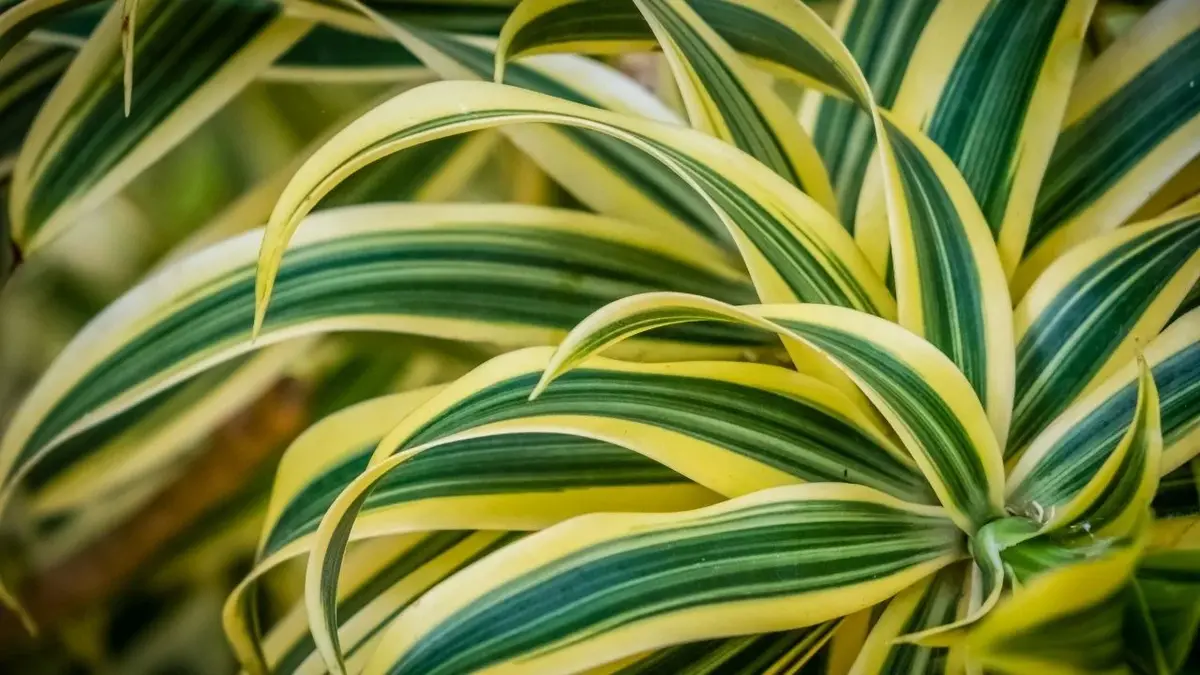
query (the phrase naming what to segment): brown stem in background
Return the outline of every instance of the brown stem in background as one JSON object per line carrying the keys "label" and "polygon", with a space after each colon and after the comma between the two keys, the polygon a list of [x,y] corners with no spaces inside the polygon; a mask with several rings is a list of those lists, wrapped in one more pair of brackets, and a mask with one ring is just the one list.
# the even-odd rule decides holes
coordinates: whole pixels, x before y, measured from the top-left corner
{"label": "brown stem in background", "polygon": [[[40,570],[23,585],[19,595],[41,630],[49,632],[62,622],[109,599],[133,581],[136,573],[163,547],[186,530],[211,509],[232,498],[281,447],[294,438],[307,425],[309,392],[293,379],[280,382],[252,406],[213,434],[209,448],[194,460],[189,469],[115,529],[49,569]],[[29,639],[16,616],[7,611],[0,613],[0,647]]]}

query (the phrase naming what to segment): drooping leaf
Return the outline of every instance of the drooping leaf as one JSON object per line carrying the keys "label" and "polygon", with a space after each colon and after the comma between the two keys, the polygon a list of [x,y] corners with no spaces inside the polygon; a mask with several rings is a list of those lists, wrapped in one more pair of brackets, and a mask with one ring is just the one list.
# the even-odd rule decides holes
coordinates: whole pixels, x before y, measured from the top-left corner
{"label": "drooping leaf", "polygon": [[917,463],[952,519],[970,533],[1000,514],[1003,471],[1000,450],[985,411],[974,396],[968,381],[938,349],[894,323],[851,310],[823,305],[768,305],[739,308],[707,298],[666,292],[626,298],[601,309],[579,324],[564,340],[539,385],[539,392],[557,377],[576,366],[588,356],[646,330],[699,321],[715,321],[754,326],[806,344],[828,356],[854,380],[885,417]]}
{"label": "drooping leaf", "polygon": [[[307,161],[284,192],[272,216],[259,270],[258,299],[260,321],[269,299],[276,267],[290,234],[313,203],[357,169],[378,158],[431,138],[516,122],[551,122],[589,128],[606,133],[648,151],[695,187],[721,215],[736,238],[763,262],[750,265],[760,295],[809,299],[889,314],[890,298],[844,230],[811,199],[738,150],[698,132],[634,119],[498,84],[447,82],[425,85],[391,99],[346,128]],[[776,259],[769,265],[763,255]],[[709,167],[722,166],[720,174]],[[737,173],[737,183],[728,177]]]}
{"label": "drooping leaf", "polygon": [[[957,531],[937,508],[911,506],[860,486],[811,484],[768,490],[700,510],[673,514],[596,514],[578,518],[533,535],[476,564],[431,591],[427,600],[399,615],[363,672],[457,672],[520,657],[525,667],[577,670],[673,643],[731,635],[784,630],[813,625],[869,606],[956,559]],[[310,562],[305,595],[310,611],[320,610],[324,626],[333,619],[323,600],[330,595],[355,506],[378,478],[369,472],[339,498],[317,534],[321,543]],[[844,564],[829,568],[823,552],[836,550]],[[325,652],[327,664],[336,671],[336,654]]]}
{"label": "drooping leaf", "polygon": [[[163,268],[106,310],[75,338],[25,401],[3,439],[5,490],[8,495],[21,477],[70,438],[192,375],[252,350],[304,334],[350,329],[391,331],[513,345],[548,342],[603,302],[651,287],[689,286],[701,292],[747,298],[750,292],[740,275],[719,262],[675,251],[672,243],[619,222],[579,213],[521,206],[388,204],[325,211],[314,218],[283,265],[280,301],[256,342],[251,340],[254,264],[262,232],[246,233]],[[722,330],[662,336],[677,347],[690,341],[698,355],[723,342],[727,353],[755,344],[755,338]]]}

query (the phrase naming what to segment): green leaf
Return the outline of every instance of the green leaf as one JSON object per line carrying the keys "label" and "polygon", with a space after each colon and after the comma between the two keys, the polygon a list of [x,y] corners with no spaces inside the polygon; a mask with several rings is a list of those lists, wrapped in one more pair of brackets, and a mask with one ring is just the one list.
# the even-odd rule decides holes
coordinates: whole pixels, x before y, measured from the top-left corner
{"label": "green leaf", "polygon": [[1015,310],[1017,352],[1015,409],[1007,451],[1008,458],[1018,456],[1051,422],[1076,401],[1096,390],[1113,373],[1130,363],[1138,346],[1154,338],[1165,326],[1200,276],[1200,210],[1176,216],[1170,215],[1105,235],[1073,250],[1048,269]]}
{"label": "green leaf", "polygon": [[578,325],[560,346],[537,391],[591,355],[646,330],[700,321],[717,321],[757,327],[809,345],[835,362],[863,391],[884,416],[916,462],[955,522],[970,534],[1002,513],[1003,470],[999,447],[985,412],[962,374],[938,349],[894,323],[852,310],[824,305],[767,305],[738,308],[707,298],[670,293],[655,293],[622,299],[600,310]]}
{"label": "green leaf", "polygon": [[112,196],[218,110],[274,60],[307,32],[311,22],[282,16],[276,3],[265,0],[146,0],[139,5],[138,26],[130,58],[139,65],[130,116],[126,118],[122,102],[125,96],[124,63],[121,47],[121,10],[115,4],[79,53],[33,124],[15,167],[10,210],[14,237],[27,251],[37,249],[76,221],[77,217]]}
{"label": "green leaf", "polygon": [[[389,204],[329,210],[315,216],[284,263],[278,303],[257,341],[251,342],[254,264],[262,232],[246,233],[167,266],[121,298],[76,336],[17,412],[3,440],[1,455],[8,495],[19,478],[68,439],[189,376],[257,348],[305,334],[351,329],[378,330],[514,345],[550,342],[601,303],[652,287],[683,287],[720,296],[751,297],[748,285],[723,263],[675,251],[673,244],[618,221],[571,212],[522,206]],[[725,330],[704,329],[662,335],[661,347],[693,345],[679,353],[732,353],[762,343],[757,338]]]}
{"label": "green leaf", "polygon": [[1192,550],[1155,551],[1140,560],[1132,583],[1144,606],[1155,640],[1162,653],[1167,672],[1176,673],[1182,668],[1195,639],[1200,622],[1200,551]]}
{"label": "green leaf", "polygon": [[[699,510],[674,514],[593,514],[538,532],[452,577],[395,620],[363,672],[458,672],[521,657],[527,667],[579,669],[673,643],[731,635],[783,630],[812,625],[867,607],[957,558],[957,531],[935,508],[910,506],[860,486],[812,484],[772,489]],[[310,561],[305,595],[311,612],[325,607],[324,626],[332,619],[324,599],[331,597],[346,535],[359,503],[378,477],[369,472],[341,496],[318,532],[322,543]],[[829,568],[826,556],[837,550],[841,563]],[[326,661],[332,669],[336,663],[326,651]]]}
{"label": "green leaf", "polygon": [[[909,60],[939,0],[895,0],[891,2],[875,2],[868,0],[845,0],[840,3],[835,30],[862,70],[878,105],[887,109],[892,108]],[[812,92],[805,101],[802,114],[811,130],[812,138],[826,165],[837,197],[839,219],[850,231],[854,232],[855,214],[868,164],[875,151],[874,131],[871,117],[844,99]]]}
{"label": "green leaf", "polygon": [[1037,200],[1022,263],[1013,280],[1014,295],[1019,298],[1045,268],[1072,247],[1118,227],[1178,170],[1197,155],[1195,140],[1200,130],[1200,89],[1193,84],[1200,75],[1200,6],[1189,0],[1169,0],[1158,5],[1084,71],[1076,81],[1059,136]]}

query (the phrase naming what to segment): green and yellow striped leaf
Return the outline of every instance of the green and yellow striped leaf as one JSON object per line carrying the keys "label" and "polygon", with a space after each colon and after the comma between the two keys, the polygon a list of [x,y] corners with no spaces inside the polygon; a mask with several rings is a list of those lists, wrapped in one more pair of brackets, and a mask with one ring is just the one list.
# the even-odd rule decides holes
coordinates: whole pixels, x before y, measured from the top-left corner
{"label": "green and yellow striped leaf", "polygon": [[[334,495],[364,469],[376,443],[408,413],[434,396],[441,389],[437,385],[370,399],[332,414],[310,427],[291,444],[280,461],[276,476],[272,483],[254,566],[242,579],[228,597],[223,611],[223,623],[226,635],[240,661],[253,673],[267,672],[265,649],[269,655],[283,638],[275,638],[265,643],[260,642],[255,589],[259,581],[275,568],[307,550],[302,544],[280,552],[286,545],[302,538],[303,532],[290,533],[286,522],[288,514],[304,507],[304,502],[331,490]],[[294,632],[285,618],[279,630],[285,635]],[[421,534],[408,534],[409,539],[418,539]]]}
{"label": "green and yellow striped leaf", "polygon": [[1033,579],[1030,583],[1015,590],[1013,595],[982,620],[968,636],[965,644],[970,653],[985,669],[1012,673],[1043,673],[1047,675],[1087,675],[1130,672],[1124,661],[1123,620],[1126,598],[1125,587],[1134,572],[1141,548],[1135,545],[1118,549],[1106,556],[1053,570]]}
{"label": "green and yellow striped leaf", "polygon": [[[547,127],[543,125],[516,125],[501,129],[518,147],[570,193],[595,210],[673,233],[689,246],[698,249],[711,246],[710,239],[727,245],[730,237],[720,219],[688,183],[652,155],[609,135],[580,127]],[[509,84],[582,104],[638,117],[679,124],[677,115],[630,78],[593,60],[570,56],[552,56],[527,60],[508,69],[504,78]],[[488,81],[492,78],[496,52],[491,41],[471,39],[391,21],[373,14],[375,22],[367,27],[385,31],[444,79]]]}
{"label": "green and yellow striped leaf", "polygon": [[[767,490],[699,510],[674,514],[595,514],[574,519],[517,542],[453,576],[399,616],[389,629],[363,673],[419,673],[462,672],[516,659],[528,673],[584,669],[662,646],[701,639],[792,629],[821,623],[872,605],[959,557],[959,533],[937,508],[912,506],[862,486],[810,484]],[[321,609],[326,627],[332,618],[323,598],[332,595],[346,534],[362,496],[373,484],[367,474],[337,502],[318,530],[320,544],[310,559],[306,596],[310,612]],[[834,550],[840,559],[834,568],[826,562]]]}
{"label": "green and yellow striped leaf", "polygon": [[1200,277],[1200,208],[1177,216],[1168,215],[1147,223],[1126,227],[1076,248],[1053,265],[1028,292],[1015,311],[1017,356],[1014,418],[1007,449],[1010,458],[1018,454],[1063,411],[1131,361],[1139,345],[1151,340],[1164,328]]}
{"label": "green and yellow striped leaf", "polygon": [[987,412],[997,439],[1007,438],[1013,401],[1014,369],[1011,304],[1003,269],[985,220],[967,185],[950,161],[931,140],[888,115],[884,122],[892,155],[895,160],[907,210],[902,220],[895,221],[890,233],[900,324],[939,347],[966,377]]}
{"label": "green and yellow striped leaf", "polygon": [[[346,648],[348,666],[356,672],[379,644],[382,629],[402,610],[420,598],[424,592],[447,576],[517,539],[518,534],[498,532],[445,531],[426,534],[416,534],[370,540],[351,548],[339,587],[338,610],[340,620],[339,631]],[[303,604],[298,604],[270,630],[264,639],[264,650],[271,675],[302,675],[324,673],[324,665],[315,649]]]}
{"label": "green and yellow striped leaf", "polygon": [[80,8],[94,3],[99,0],[7,0],[0,4],[0,59],[4,56],[33,31]]}
{"label": "green and yellow striped leaf", "polygon": [[[261,244],[260,230],[234,238],[165,267],[112,305],[74,339],[17,412],[0,449],[6,493],[35,465],[48,460],[65,441],[186,378],[255,349],[306,334],[350,329],[398,332],[514,346],[553,341],[588,312],[607,301],[654,287],[690,286],[699,292],[750,299],[752,292],[739,274],[719,262],[676,251],[672,242],[618,221],[580,213],[525,206],[389,204],[330,210],[314,216],[282,268],[280,300],[256,341],[251,341],[254,261]],[[719,328],[664,335],[648,354],[732,354],[761,343],[756,337]]]}
{"label": "green and yellow striped leaf", "polygon": [[843,622],[831,621],[810,627],[789,631],[691,643],[667,648],[587,671],[589,675],[653,675],[659,673],[671,673],[679,675],[793,675],[806,672],[805,668],[837,632]]}
{"label": "green and yellow striped leaf", "polygon": [[901,592],[889,601],[872,628],[850,671],[850,675],[940,675],[956,672],[953,661],[962,658],[945,647],[929,647],[896,640],[903,636],[922,632],[949,624],[956,620],[964,603],[964,591],[967,587],[969,563],[959,563],[946,568]]}
{"label": "green and yellow striped leaf", "polygon": [[1005,270],[1011,275],[1020,261],[1034,203],[1061,125],[1094,0],[1049,0],[1033,3],[1004,0],[963,0],[940,3],[932,14],[913,53],[891,111],[895,117],[915,126],[944,150],[963,175],[997,244]]}
{"label": "green and yellow striped leaf", "polygon": [[[836,53],[844,50],[834,34],[828,30],[820,16],[799,3],[780,3],[769,0],[689,0],[690,7],[736,51],[770,73],[843,96],[859,99],[853,73]],[[562,52],[575,53],[609,54],[651,50],[657,45],[655,36],[638,11],[632,0],[523,0],[512,12],[500,34],[498,64],[531,55]]]}
{"label": "green and yellow striped leaf", "polygon": [[[888,2],[865,0],[843,0],[839,5],[834,30],[859,65],[879,106],[886,109],[892,108],[908,63],[924,29],[939,0],[895,0]],[[837,197],[839,219],[852,233],[859,196],[870,159],[875,152],[874,130],[871,117],[849,101],[810,90],[802,102],[801,117],[825,163]]]}
{"label": "green and yellow striped leaf", "polygon": [[[1145,611],[1144,620],[1148,619],[1152,648],[1143,650],[1139,655],[1141,663],[1157,663],[1163,672],[1180,673],[1200,626],[1200,551],[1192,549],[1152,552],[1140,560],[1131,585]],[[1127,624],[1132,621],[1127,617]]]}
{"label": "green and yellow striped leaf", "polygon": [[307,32],[312,23],[281,15],[278,5],[267,0],[146,0],[139,4],[137,34],[129,57],[139,63],[138,78],[142,86],[134,87],[131,116],[124,116],[125,74],[121,43],[121,8],[115,4],[78,54],[35,120],[15,166],[10,207],[14,240],[32,252],[114,194],[212,115],[274,60]]}
{"label": "green and yellow striped leaf", "polygon": [[1064,123],[1038,196],[1022,262],[1013,280],[1014,295],[1019,298],[1052,262],[1072,247],[1119,226],[1198,152],[1200,137],[1200,88],[1193,85],[1200,73],[1200,6],[1190,0],[1169,0],[1158,5],[1080,74],[1073,88]]}
{"label": "green and yellow striped leaf", "polygon": [[660,293],[626,298],[609,305],[579,324],[561,345],[537,388],[539,394],[555,379],[595,353],[646,330],[700,321],[723,322],[754,326],[809,345],[837,363],[883,414],[916,462],[955,522],[970,533],[1002,513],[1003,470],[1000,450],[988,418],[965,377],[938,349],[892,322],[844,308],[818,305],[767,305],[739,308],[708,298],[670,293]]}
{"label": "green and yellow striped leaf", "polygon": [[34,517],[43,518],[86,506],[106,494],[132,484],[141,476],[169,468],[211,431],[254,401],[294,365],[315,343],[310,339],[300,339],[274,346],[256,354],[239,357],[164,390],[63,442],[55,451],[56,457],[31,465],[23,480],[23,487],[28,491],[27,508]]}
{"label": "green and yellow striped leaf", "polygon": [[691,130],[627,117],[507,86],[478,82],[444,82],[422,86],[391,99],[347,127],[305,163],[283,194],[272,215],[259,269],[258,297],[259,323],[270,297],[275,270],[292,231],[314,202],[359,168],[390,153],[434,138],[506,124],[548,122],[588,128],[608,134],[650,153],[691,184],[721,216],[751,261],[749,266],[760,295],[781,300],[801,299],[848,306],[889,315],[892,301],[881,281],[873,274],[849,235],[818,204],[757,162],[726,143]]}
{"label": "green and yellow striped leaf", "polygon": [[555,352],[548,348],[533,348],[499,357],[453,385],[435,401],[406,418],[377,448],[373,464],[404,448],[483,425],[495,433],[574,433],[634,450],[716,492],[731,496],[798,482],[855,482],[919,503],[931,500],[911,460],[873,427],[871,420],[833,387],[785,368],[747,363],[695,362],[649,365],[594,359],[564,375],[552,388],[529,400]]}
{"label": "green and yellow striped leaf", "polygon": [[[793,34],[789,44],[807,44],[850,76],[851,87],[844,92],[856,99],[874,116],[876,132],[889,136],[879,149],[886,166],[885,181],[889,234],[894,250],[900,323],[938,346],[967,374],[990,415],[998,439],[1006,437],[1011,406],[1012,372],[1009,316],[1011,305],[1005,286],[1005,277],[983,215],[971,197],[970,189],[939,149],[898,119],[882,120],[871,99],[870,88],[851,56],[814,14],[801,4],[787,5],[777,3],[762,7],[766,18],[789,27]],[[723,71],[713,65],[714,58],[702,50],[682,51],[680,41],[696,39],[691,33],[707,35],[709,43],[720,39],[695,13],[677,19],[671,31],[665,24],[672,10],[687,6],[677,2],[676,6],[640,5],[655,26],[655,32],[667,52],[681,90],[692,93],[690,108],[695,125],[698,109],[747,107],[738,88],[723,85]],[[757,258],[743,249],[748,267],[757,278],[763,276]],[[777,298],[760,290],[760,296],[766,303],[793,298]],[[510,23],[519,25],[521,18],[512,18]],[[737,58],[729,52],[725,59]]]}
{"label": "green and yellow striped leaf", "polygon": [[72,59],[74,52],[68,48],[29,41],[24,41],[0,59],[0,173],[7,174],[11,173],[16,156],[39,109]]}
{"label": "green and yellow striped leaf", "polygon": [[680,90],[692,127],[713,135],[743,150],[811,196],[830,213],[836,213],[836,205],[828,175],[812,141],[796,122],[794,114],[761,76],[750,69],[733,49],[683,0],[634,0],[662,47]]}
{"label": "green and yellow striped leaf", "polygon": [[1143,517],[1157,489],[1162,455],[1162,435],[1159,396],[1150,370],[1144,359],[1138,358],[1137,400],[1132,419],[1120,442],[1085,484],[1078,486],[1079,474],[1067,467],[1050,467],[1038,473],[1042,476],[1052,472],[1055,479],[1050,486],[1032,479],[1017,484],[1025,491],[1039,495],[1038,507],[1047,511],[1042,525],[1045,531],[1061,530],[1119,536],[1126,534]]}
{"label": "green and yellow striped leaf", "polygon": [[[1065,412],[1014,460],[1007,486],[1007,501],[1012,509],[1039,519],[1048,518],[1053,506],[1064,503],[1094,480],[1103,465],[1113,456],[1134,419],[1141,376],[1136,362],[1131,362]],[[1185,472],[1172,477],[1172,472],[1188,463],[1200,450],[1196,429],[1200,424],[1200,391],[1194,374],[1200,365],[1200,311],[1192,311],[1144,348],[1144,356],[1158,391],[1163,447],[1159,473],[1165,476],[1156,496],[1155,510],[1159,517],[1183,517],[1191,514],[1196,497],[1189,495],[1186,485],[1191,476]]]}

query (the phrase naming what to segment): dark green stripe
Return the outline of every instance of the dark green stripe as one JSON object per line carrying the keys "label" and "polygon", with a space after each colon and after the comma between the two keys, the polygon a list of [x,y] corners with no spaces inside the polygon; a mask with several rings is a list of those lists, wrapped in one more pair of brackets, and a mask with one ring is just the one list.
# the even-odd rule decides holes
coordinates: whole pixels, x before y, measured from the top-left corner
{"label": "dark green stripe", "polygon": [[[955,621],[958,602],[963,592],[965,579],[962,566],[956,565],[942,569],[933,579],[899,634],[903,635],[939,627]],[[892,645],[880,672],[892,675],[938,675],[946,672],[949,649],[923,647],[906,643]]]}
{"label": "dark green stripe", "polygon": [[[23,144],[27,133],[44,102],[73,58],[74,51],[64,47],[48,46],[34,57],[24,61],[10,73],[0,78],[0,96],[17,90],[21,92],[0,107],[0,158],[16,154]],[[31,82],[30,77],[36,77],[37,81]]]}
{"label": "dark green stripe", "polygon": [[275,65],[297,68],[388,68],[421,66],[419,60],[394,40],[346,32],[326,25],[318,25],[277,60]]}
{"label": "dark green stripe", "polygon": [[[856,2],[842,39],[867,79],[877,103],[884,108],[892,108],[911,55],[938,0],[894,0],[890,2]],[[838,199],[841,223],[852,232],[860,193],[867,166],[875,149],[873,119],[854,103],[828,96],[822,99],[812,135],[814,142],[827,167]]]}
{"label": "dark green stripe", "polygon": [[733,144],[757,159],[777,174],[803,190],[804,185],[768,122],[754,101],[728,66],[681,17],[662,0],[647,0],[647,5],[679,48],[686,60],[701,78],[705,88],[719,109],[719,113],[729,129]]}
{"label": "dark green stripe", "polygon": [[[364,504],[367,510],[430,499],[466,496],[532,493],[555,493],[563,490],[596,487],[647,486],[688,483],[687,478],[639,454],[597,440],[557,434],[514,434],[503,436],[465,440],[432,448],[404,463],[379,482]],[[281,514],[270,535],[264,556],[302,536],[315,531],[322,517],[339,493],[358,474],[349,472],[361,455],[336,467],[296,495]]]}
{"label": "dark green stripe", "polygon": [[64,442],[44,461],[39,462],[31,468],[24,481],[24,485],[33,491],[38,489],[63,472],[89,457],[109,443],[151,418],[164,419],[187,409],[204,398],[236,373],[251,356],[241,356],[175,385],[88,429]]}
{"label": "dark green stripe", "polygon": [[[674,675],[758,675],[773,666],[778,668],[777,672],[788,673],[796,661],[810,656],[809,646],[818,645],[837,627],[837,621],[802,629],[721,640],[712,640],[685,644],[660,650],[649,657],[618,670],[616,675],[652,675],[670,673]],[[788,653],[798,648],[799,653],[789,658]],[[781,663],[785,656],[789,659],[787,663]]]}
{"label": "dark green stripe", "polygon": [[146,136],[203,85],[279,14],[278,4],[266,0],[162,0],[158,2],[143,1],[139,6],[135,51],[136,77],[130,117],[123,116],[123,59],[118,55],[105,65],[94,84],[81,94],[62,123],[70,128],[64,143],[48,143],[56,148],[31,190],[25,236],[30,238],[59,205],[96,183]]}
{"label": "dark green stripe", "polygon": [[1119,547],[1127,544],[1124,540],[1099,539],[1089,534],[1078,536],[1043,535],[1001,550],[1001,556],[1007,568],[1020,583],[1027,583],[1042,573],[1110,555]]}
{"label": "dark green stripe", "polygon": [[[406,550],[348,594],[338,604],[337,612],[339,619],[339,625],[343,625],[373,600],[418,569],[467,539],[473,533],[469,531],[433,532],[416,545]],[[316,650],[311,631],[305,631],[301,638],[291,646],[271,668],[272,675],[284,675],[294,672]],[[355,647],[368,640],[375,631],[356,643]],[[377,630],[389,622],[383,621]]]}
{"label": "dark green stripe", "polygon": [[1200,31],[1196,31],[1171,47],[1089,115],[1063,131],[1056,145],[1040,191],[1025,250],[1030,251],[1059,227],[1093,203],[1140,162],[1169,135],[1200,113],[1200,88],[1194,85],[1200,74]]}
{"label": "dark green stripe", "polygon": [[[752,302],[751,290],[740,283],[720,279],[660,255],[595,238],[545,230],[476,226],[450,229],[394,231],[352,236],[291,249],[283,260],[264,330],[270,331],[323,317],[383,314],[462,318],[568,329],[596,309],[616,299],[641,292],[668,289],[718,297],[736,303]],[[230,346],[248,339],[254,310],[254,260],[223,277],[220,287],[200,294],[185,308],[142,333],[91,370],[44,418],[22,450],[20,464],[74,421],[129,388],[218,345]],[[764,338],[744,329],[701,325],[671,329],[652,336],[701,344],[760,345]]]}
{"label": "dark green stripe", "polygon": [[1085,534],[1103,528],[1118,518],[1133,505],[1133,501],[1148,470],[1147,459],[1151,451],[1151,444],[1155,441],[1148,427],[1150,415],[1155,412],[1149,405],[1144,405],[1136,413],[1130,425],[1132,433],[1128,450],[1121,462],[1114,479],[1107,483],[1102,492],[1067,529]]}
{"label": "dark green stripe", "polygon": [[447,164],[466,143],[471,136],[461,134],[439,139],[394,153],[362,169],[337,186],[321,200],[317,208],[321,209],[367,203],[411,200],[420,189]]}
{"label": "dark green stripe", "polygon": [[[615,175],[625,178],[630,186],[706,237],[722,243],[730,242],[726,228],[714,211],[688,183],[646,152],[603,133],[570,127],[560,127],[560,131],[612,170]],[[491,80],[495,53],[460,41],[444,33],[424,30],[417,32],[420,38],[484,79]],[[562,82],[546,76],[533,69],[514,62],[505,68],[505,83],[582,104],[604,109],[603,105]]]}
{"label": "dark green stripe", "polygon": [[777,323],[807,339],[839,361],[880,395],[911,430],[931,461],[938,476],[949,494],[951,506],[964,512],[974,524],[981,525],[996,516],[988,502],[989,488],[984,466],[969,436],[948,404],[920,373],[913,370],[904,362],[861,337],[824,326],[795,320],[775,319]]}
{"label": "dark green stripe", "polygon": [[[1025,511],[1062,503],[1081,490],[1115,449],[1132,421],[1136,404],[1137,382],[1131,381],[1111,396],[1055,443],[1008,498],[1011,506]],[[1159,392],[1162,430],[1165,444],[1181,436],[1180,431],[1194,426],[1200,417],[1200,343],[1194,343],[1155,366],[1151,371]]]}
{"label": "dark green stripe", "polygon": [[880,505],[842,501],[809,501],[750,506],[730,513],[704,517],[663,532],[637,534],[599,543],[531,571],[483,595],[429,630],[387,672],[394,674],[444,675],[471,672],[551,644],[575,643],[634,622],[702,606],[761,598],[772,598],[843,587],[897,573],[945,553],[954,539],[941,520],[900,513]]}
{"label": "dark green stripe", "polygon": [[983,287],[964,226],[955,207],[938,176],[917,147],[903,134],[889,124],[889,133],[904,188],[912,229],[917,268],[922,292],[920,298],[925,324],[925,338],[949,357],[969,381],[984,407],[989,405],[987,373],[988,349],[983,303]]}
{"label": "dark green stripe", "polygon": [[1016,348],[1016,389],[1013,420],[1007,449],[1010,454],[1024,447],[1076,398],[1171,279],[1200,247],[1200,217],[1192,217],[1139,235],[1097,260],[1065,286],[1028,329]]}
{"label": "dark green stripe", "polygon": [[1043,64],[1067,0],[1039,0],[1035,2],[993,0],[978,22],[948,78],[938,104],[926,128],[927,135],[942,147],[959,168],[980,205],[995,236],[1004,219],[1019,156],[1018,141]]}
{"label": "dark green stripe", "polygon": [[599,370],[582,367],[562,375],[535,400],[527,400],[541,373],[531,373],[505,381],[480,391],[445,411],[408,439],[407,448],[478,425],[512,419],[545,415],[586,415],[627,420],[660,427],[700,439],[775,468],[807,482],[852,482],[870,486],[910,500],[929,501],[923,479],[843,418],[790,396],[721,380]]}
{"label": "dark green stripe", "polygon": [[[846,92],[853,92],[852,76],[844,71],[832,60],[783,24],[750,8],[725,0],[691,0],[690,5],[733,49],[747,55],[787,67]],[[605,41],[654,40],[654,36],[632,2],[625,0],[583,0],[551,10],[535,18],[514,35],[510,47],[510,54],[516,55],[534,47],[556,45],[578,40]]]}

